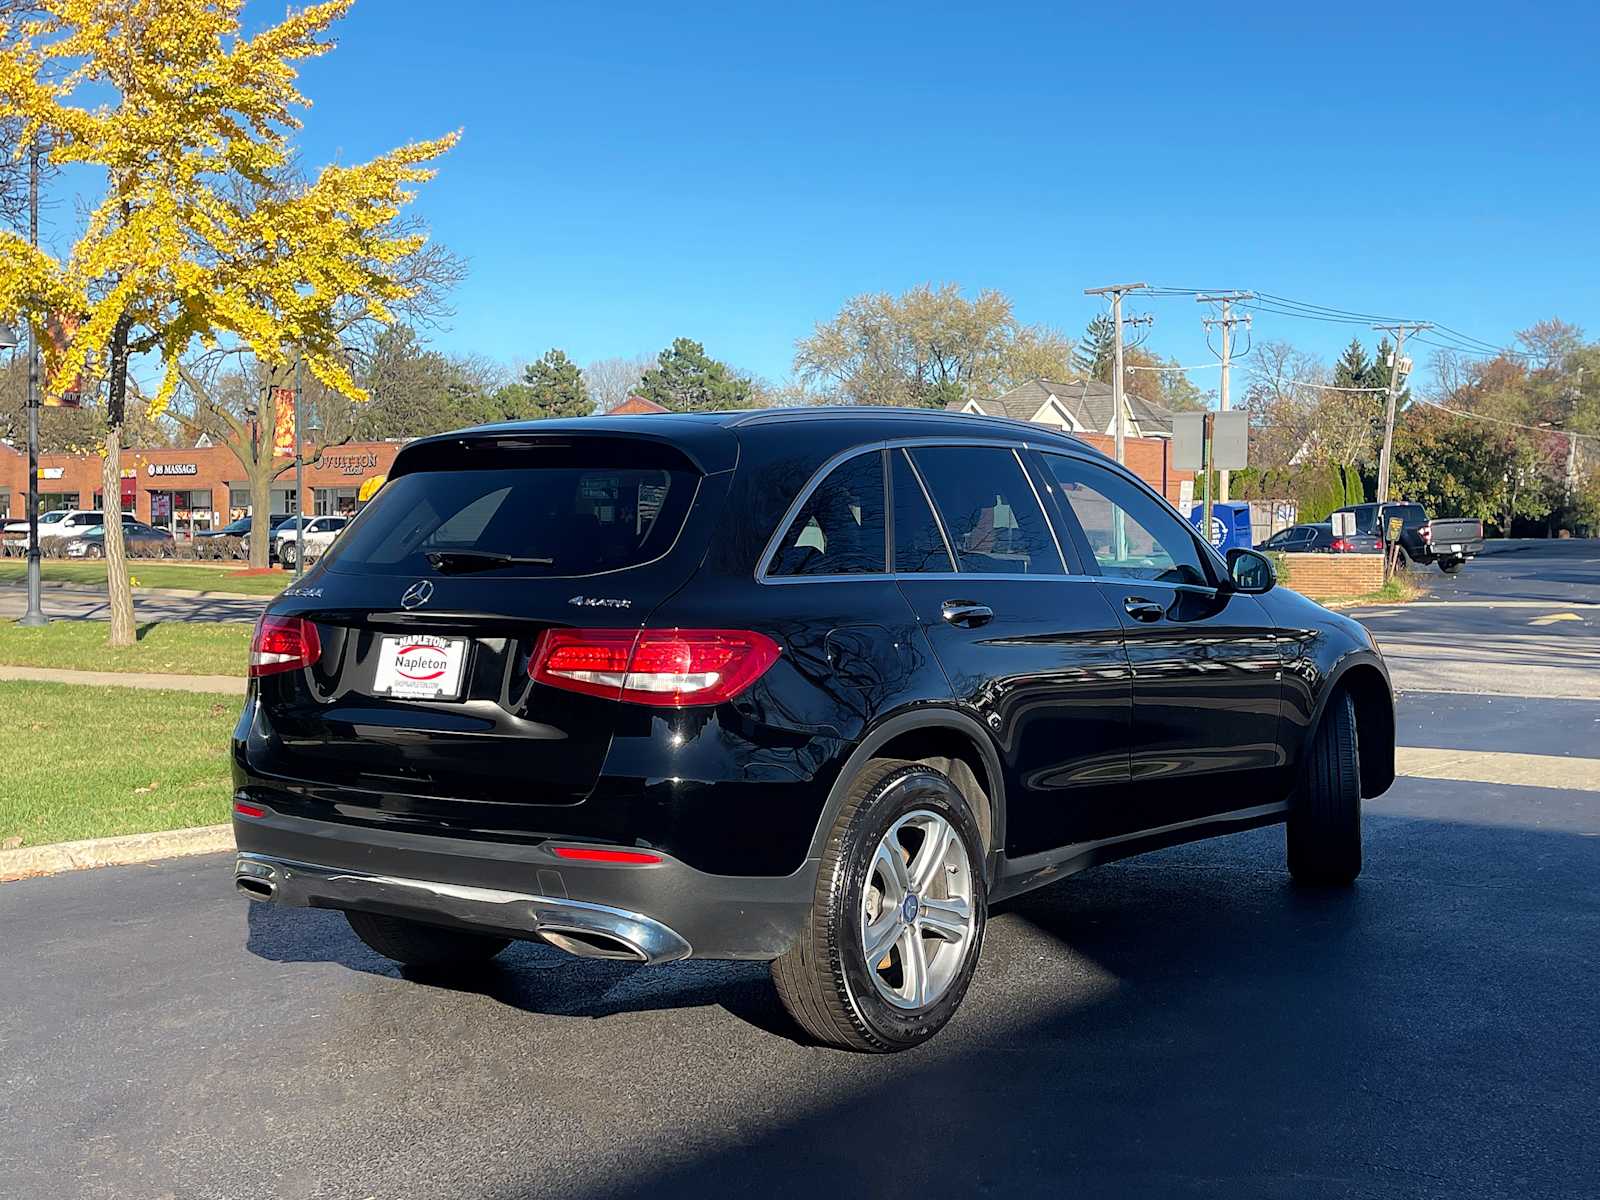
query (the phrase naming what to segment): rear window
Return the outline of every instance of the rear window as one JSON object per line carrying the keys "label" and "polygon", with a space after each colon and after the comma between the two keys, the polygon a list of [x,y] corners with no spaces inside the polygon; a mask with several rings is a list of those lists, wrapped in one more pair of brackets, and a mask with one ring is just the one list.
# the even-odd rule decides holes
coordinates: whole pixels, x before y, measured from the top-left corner
{"label": "rear window", "polygon": [[394,575],[424,575],[465,570],[492,575],[580,576],[637,566],[661,557],[672,546],[692,504],[700,475],[686,466],[552,465],[424,470],[392,478],[375,499],[346,529],[326,561],[334,571]]}

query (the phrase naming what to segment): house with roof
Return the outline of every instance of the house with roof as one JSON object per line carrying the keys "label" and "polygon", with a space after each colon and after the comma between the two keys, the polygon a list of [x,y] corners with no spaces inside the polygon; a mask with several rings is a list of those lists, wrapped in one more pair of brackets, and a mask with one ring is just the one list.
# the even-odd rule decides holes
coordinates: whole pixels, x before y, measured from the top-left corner
{"label": "house with roof", "polygon": [[[1114,400],[1112,386],[1092,379],[1067,382],[1034,378],[998,397],[983,400],[971,399],[947,404],[949,411],[1022,420],[1046,425],[1077,434],[1114,435]],[[1124,393],[1127,419],[1126,434],[1131,437],[1170,439],[1172,435],[1172,412],[1139,397]]]}

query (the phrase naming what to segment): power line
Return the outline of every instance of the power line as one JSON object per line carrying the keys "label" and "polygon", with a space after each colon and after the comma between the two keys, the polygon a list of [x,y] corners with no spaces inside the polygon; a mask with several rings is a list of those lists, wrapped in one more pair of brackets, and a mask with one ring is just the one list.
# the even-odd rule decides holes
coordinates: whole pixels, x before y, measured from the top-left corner
{"label": "power line", "polygon": [[1275,386],[1283,383],[1326,391],[1346,393],[1362,393],[1383,394],[1387,392],[1386,388],[1344,387],[1285,377],[1274,377],[1269,381]]}
{"label": "power line", "polygon": [[1485,421],[1539,433],[1545,433],[1563,437],[1600,441],[1600,435],[1583,433],[1561,429],[1547,425],[1534,425],[1491,416],[1466,410],[1459,410],[1430,399],[1418,397],[1416,402],[1460,417]]}

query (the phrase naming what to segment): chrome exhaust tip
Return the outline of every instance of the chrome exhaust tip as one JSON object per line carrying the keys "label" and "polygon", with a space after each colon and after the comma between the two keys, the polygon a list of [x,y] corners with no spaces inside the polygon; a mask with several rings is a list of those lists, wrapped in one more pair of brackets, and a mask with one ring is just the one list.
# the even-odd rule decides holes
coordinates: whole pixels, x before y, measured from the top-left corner
{"label": "chrome exhaust tip", "polygon": [[236,862],[234,882],[237,890],[253,900],[269,902],[277,900],[277,872],[269,863],[248,859],[241,856]]}
{"label": "chrome exhaust tip", "polygon": [[651,956],[639,947],[611,933],[590,928],[565,928],[541,924],[538,930],[539,936],[554,947],[575,955],[584,957],[649,963]]}
{"label": "chrome exhaust tip", "polygon": [[253,900],[270,901],[274,899],[276,891],[275,885],[271,881],[248,876],[240,876],[235,879],[236,889]]}

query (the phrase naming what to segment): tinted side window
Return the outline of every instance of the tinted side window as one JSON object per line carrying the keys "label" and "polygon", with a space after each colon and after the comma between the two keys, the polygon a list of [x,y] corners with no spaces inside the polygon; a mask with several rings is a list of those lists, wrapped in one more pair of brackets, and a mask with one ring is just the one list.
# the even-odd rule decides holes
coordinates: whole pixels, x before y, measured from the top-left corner
{"label": "tinted side window", "polygon": [[1186,523],[1151,496],[1114,473],[1068,456],[1045,454],[1045,462],[1061,488],[1064,500],[1078,523],[1101,570],[1106,575],[1202,585],[1209,585],[1209,578],[1201,562],[1200,553]]}
{"label": "tinted side window", "polygon": [[904,450],[896,450],[891,452],[894,517],[894,569],[899,572],[953,572],[954,568],[943,537]]}
{"label": "tinted side window", "polygon": [[886,557],[886,523],[881,451],[876,450],[859,455],[837,466],[811,494],[781,540],[767,572],[773,576],[848,575],[884,572]]}
{"label": "tinted side window", "polygon": [[991,574],[1064,574],[1064,569],[1042,510],[1013,451],[997,447],[922,447],[911,452],[948,532],[962,571]]}

